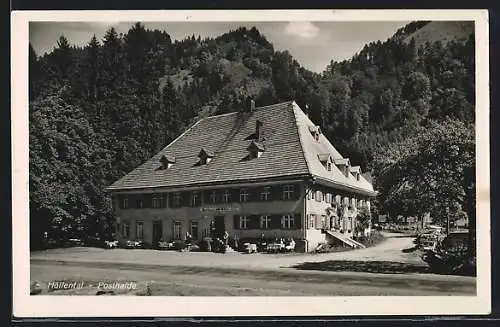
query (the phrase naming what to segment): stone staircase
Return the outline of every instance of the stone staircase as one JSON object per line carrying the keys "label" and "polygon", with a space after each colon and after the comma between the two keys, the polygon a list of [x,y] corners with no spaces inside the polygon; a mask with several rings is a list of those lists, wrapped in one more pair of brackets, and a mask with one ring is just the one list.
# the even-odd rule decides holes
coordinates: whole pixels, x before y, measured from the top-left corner
{"label": "stone staircase", "polygon": [[354,248],[366,248],[366,246],[361,243],[356,241],[349,237],[339,232],[331,230],[325,230],[326,234],[327,234],[341,241],[345,244]]}

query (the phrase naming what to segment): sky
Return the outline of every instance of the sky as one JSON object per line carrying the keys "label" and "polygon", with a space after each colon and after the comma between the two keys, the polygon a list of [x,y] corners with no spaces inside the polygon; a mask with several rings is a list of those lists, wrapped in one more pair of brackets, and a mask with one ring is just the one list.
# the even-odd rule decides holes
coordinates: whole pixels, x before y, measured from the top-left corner
{"label": "sky", "polygon": [[[341,61],[350,58],[362,49],[365,44],[379,40],[384,41],[393,35],[397,29],[406,25],[409,21],[393,22],[395,21],[325,22],[291,21],[293,22],[144,22],[145,28],[164,30],[171,36],[172,40],[179,40],[192,35],[204,37],[215,37],[241,26],[251,27],[255,26],[274,46],[275,50],[288,50],[295,59],[304,67],[315,72],[322,72],[331,61]],[[35,51],[39,55],[49,52],[56,46],[57,40],[61,35],[65,36],[71,44],[81,46],[87,44],[94,34],[101,41],[105,31],[114,26],[118,33],[126,33],[134,22],[30,22],[29,31],[29,39]]]}

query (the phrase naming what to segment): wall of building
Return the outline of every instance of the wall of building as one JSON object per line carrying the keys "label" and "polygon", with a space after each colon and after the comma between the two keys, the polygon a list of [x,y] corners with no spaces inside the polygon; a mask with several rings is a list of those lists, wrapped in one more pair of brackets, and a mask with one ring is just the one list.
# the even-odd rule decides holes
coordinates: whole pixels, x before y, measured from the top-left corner
{"label": "wall of building", "polygon": [[[201,204],[197,207],[161,208],[145,208],[137,209],[133,208],[123,209],[115,202],[115,215],[117,223],[122,226],[124,222],[129,222],[129,237],[123,237],[121,226],[117,234],[119,240],[136,240],[136,225],[138,221],[143,222],[144,242],[153,243],[153,222],[162,221],[162,239],[166,241],[173,240],[174,221],[181,222],[181,234],[184,239],[186,232],[190,232],[190,224],[192,220],[198,222],[198,235],[191,235],[198,240],[210,235],[210,224],[216,216],[224,216],[225,227],[231,238],[257,238],[263,234],[267,238],[285,238],[304,239],[303,227],[304,223],[304,187],[298,184],[300,194],[296,200],[282,201],[284,200],[269,201],[247,202],[242,203],[236,202],[225,204]],[[300,228],[296,229],[240,229],[234,227],[234,215],[279,215],[288,214],[300,214]]]}
{"label": "wall of building", "polygon": [[[313,251],[318,244],[326,242],[326,237],[317,223],[311,228],[309,224],[309,215],[325,216],[327,229],[330,224],[326,209],[333,206],[322,198],[318,202],[315,197],[308,198],[307,192],[315,192],[317,188],[303,184],[297,184],[299,189],[299,195],[293,200],[258,201],[252,202],[234,202],[226,204],[201,204],[196,207],[185,206],[176,208],[169,207],[156,209],[152,208],[134,209],[136,208],[123,209],[115,202],[115,214],[118,223],[128,222],[130,227],[130,236],[125,238],[121,236],[122,228],[117,233],[120,240],[126,239],[136,240],[136,224],[139,220],[143,223],[144,241],[148,243],[153,243],[153,225],[155,221],[162,221],[162,238],[165,242],[174,240],[174,222],[179,222],[181,227],[180,235],[183,240],[186,236],[186,232],[190,232],[190,223],[195,220],[198,224],[198,235],[191,235],[198,240],[210,235],[210,224],[216,216],[224,216],[225,227],[231,238],[243,239],[248,238],[260,238],[263,234],[265,238],[292,238],[296,240],[307,239],[306,251]],[[291,229],[262,229],[258,228],[252,229],[241,229],[234,225],[235,221],[234,216],[271,215],[280,215],[289,213],[293,215],[300,214],[300,220],[299,228]],[[341,200],[346,202],[360,204],[357,198],[342,194]],[[351,226],[346,225],[347,219],[344,223],[345,232],[350,229],[351,233],[347,235],[352,237],[352,230],[355,222],[353,217]],[[334,198],[342,193],[333,190],[329,190]],[[363,201],[361,205],[369,205],[369,201]],[[351,210],[348,215],[355,216]],[[325,194],[328,190],[322,189]]]}

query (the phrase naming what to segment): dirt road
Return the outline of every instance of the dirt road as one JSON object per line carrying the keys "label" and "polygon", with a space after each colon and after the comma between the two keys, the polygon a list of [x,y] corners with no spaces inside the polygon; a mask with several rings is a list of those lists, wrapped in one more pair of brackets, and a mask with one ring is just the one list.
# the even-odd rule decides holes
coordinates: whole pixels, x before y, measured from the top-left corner
{"label": "dirt road", "polygon": [[398,262],[425,266],[424,262],[415,253],[405,253],[401,250],[413,247],[412,238],[406,237],[396,237],[390,235],[385,241],[378,245],[373,247],[342,252],[319,254],[264,254],[260,253],[248,255],[249,254],[231,253],[223,254],[200,252],[193,252],[189,253],[170,251],[144,250],[140,249],[133,250],[119,249],[108,250],[95,248],[80,248],[56,249],[37,252],[31,255],[32,262],[37,262],[42,260],[88,262],[96,263],[101,262],[128,263],[174,266],[194,266],[274,269],[293,266],[308,262],[318,262],[332,260],[366,261],[372,260]]}
{"label": "dirt road", "polygon": [[321,254],[292,254],[288,255],[260,254],[247,255],[236,253],[221,254],[197,252],[185,253],[169,251],[81,248],[57,249],[33,253],[31,257],[31,279],[43,282],[54,280],[84,280],[88,282],[96,282],[102,280],[133,280],[151,283],[154,295],[271,295],[275,296],[326,295],[469,295],[475,294],[475,277],[445,276],[423,273],[426,265],[415,253],[401,250],[413,247],[412,239],[407,237],[395,237],[390,234],[386,241],[374,247],[344,252]]}

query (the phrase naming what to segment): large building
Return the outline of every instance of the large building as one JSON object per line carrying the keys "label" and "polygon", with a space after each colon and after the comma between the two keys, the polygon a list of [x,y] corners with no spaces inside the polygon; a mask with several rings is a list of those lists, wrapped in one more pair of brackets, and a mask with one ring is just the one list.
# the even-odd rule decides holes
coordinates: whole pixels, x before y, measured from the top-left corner
{"label": "large building", "polygon": [[231,238],[240,239],[261,237],[270,238],[293,238],[297,243],[299,251],[312,251],[320,243],[335,239],[354,246],[350,239],[354,230],[356,215],[362,207],[369,209],[371,198],[376,195],[371,183],[364,178],[359,166],[351,166],[349,159],[342,156],[294,101],[256,108],[252,100],[250,105],[242,111],[214,116],[201,119],[153,157],[109,187],[113,200],[119,240],[140,240],[153,244],[160,240],[169,241],[185,239],[187,233],[199,240],[209,235],[214,225],[217,234],[228,232]]}

